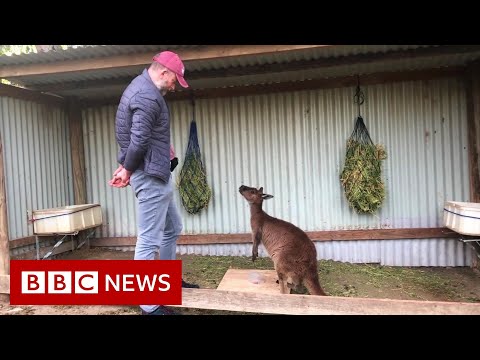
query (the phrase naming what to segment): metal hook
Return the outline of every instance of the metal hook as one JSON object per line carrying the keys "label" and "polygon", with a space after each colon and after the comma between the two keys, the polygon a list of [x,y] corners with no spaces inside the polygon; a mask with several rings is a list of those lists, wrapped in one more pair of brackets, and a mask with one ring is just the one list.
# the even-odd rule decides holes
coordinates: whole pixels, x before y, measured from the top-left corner
{"label": "metal hook", "polygon": [[364,95],[360,88],[360,82],[359,75],[357,75],[357,85],[356,92],[354,96],[354,101],[358,106],[358,111],[360,117],[360,106],[364,103],[365,99]]}

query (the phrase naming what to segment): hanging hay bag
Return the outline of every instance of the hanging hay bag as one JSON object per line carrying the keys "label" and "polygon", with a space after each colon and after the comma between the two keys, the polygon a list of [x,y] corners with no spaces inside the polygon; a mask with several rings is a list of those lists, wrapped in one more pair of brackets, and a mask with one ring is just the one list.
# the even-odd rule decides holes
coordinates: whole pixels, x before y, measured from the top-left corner
{"label": "hanging hay bag", "polygon": [[358,213],[367,213],[371,214],[377,211],[382,204],[385,198],[385,187],[382,180],[381,162],[387,158],[387,154],[383,145],[374,144],[370,137],[362,117],[358,116],[356,121],[354,130],[347,142],[347,147],[344,168],[340,176],[341,183],[350,206]]}
{"label": "hanging hay bag", "polygon": [[208,206],[211,196],[211,190],[207,184],[205,168],[204,167],[201,159],[201,155],[198,142],[196,122],[192,120],[190,128],[190,133],[188,145],[184,163],[179,175],[178,186],[180,196],[182,204],[189,214],[196,214],[202,209]]}

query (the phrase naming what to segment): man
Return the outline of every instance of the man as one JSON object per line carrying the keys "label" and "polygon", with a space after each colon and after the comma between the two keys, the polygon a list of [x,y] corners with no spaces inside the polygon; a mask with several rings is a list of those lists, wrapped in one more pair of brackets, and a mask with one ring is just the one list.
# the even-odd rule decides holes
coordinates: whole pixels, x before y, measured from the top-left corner
{"label": "man", "polygon": [[[119,146],[118,161],[120,165],[109,182],[111,186],[120,188],[131,185],[138,200],[137,235],[134,260],[153,260],[159,251],[161,260],[176,260],[176,241],[182,230],[183,225],[178,211],[174,202],[171,169],[170,121],[168,108],[164,98],[168,91],[174,91],[177,82],[186,89],[188,85],[184,78],[184,66],[179,56],[171,51],[164,51],[154,56],[152,64],[131,82],[122,95],[116,114],[116,139]],[[142,314],[164,315],[174,313],[163,306],[153,305],[141,305]],[[182,280],[182,287],[197,287],[199,286],[186,283]]]}

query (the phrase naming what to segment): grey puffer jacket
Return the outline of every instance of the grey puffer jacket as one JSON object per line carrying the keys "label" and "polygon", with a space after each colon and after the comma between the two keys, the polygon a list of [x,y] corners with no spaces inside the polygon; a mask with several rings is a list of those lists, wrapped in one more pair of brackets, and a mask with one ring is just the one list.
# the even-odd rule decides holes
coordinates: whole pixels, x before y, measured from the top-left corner
{"label": "grey puffer jacket", "polygon": [[142,73],[133,80],[125,90],[121,98],[116,115],[116,139],[119,146],[118,162],[126,169],[133,172],[139,169],[150,175],[155,176],[168,183],[170,176],[170,124],[168,108],[162,95],[149,76],[146,68]]}

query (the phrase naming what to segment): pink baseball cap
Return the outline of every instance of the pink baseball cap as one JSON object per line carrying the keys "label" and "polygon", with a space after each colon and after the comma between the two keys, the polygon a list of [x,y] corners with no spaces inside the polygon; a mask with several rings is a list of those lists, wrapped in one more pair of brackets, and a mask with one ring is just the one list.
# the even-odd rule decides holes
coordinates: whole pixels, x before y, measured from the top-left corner
{"label": "pink baseball cap", "polygon": [[176,74],[177,79],[181,86],[188,89],[189,86],[184,78],[184,74],[185,68],[183,63],[180,58],[176,53],[169,51],[164,51],[157,54],[153,57],[153,60],[164,66]]}

